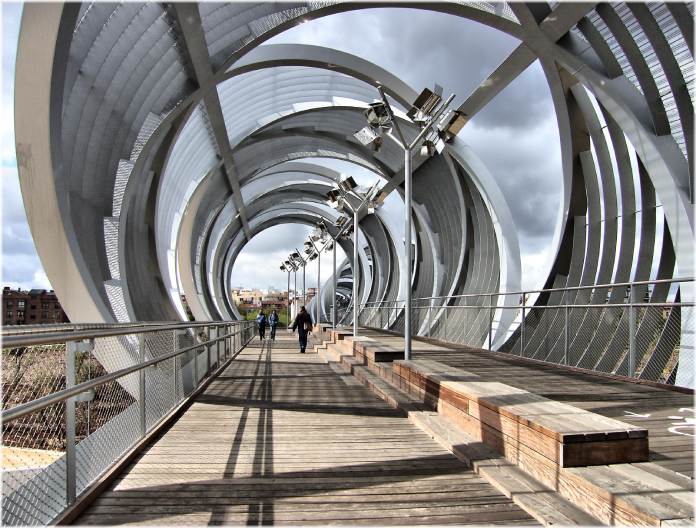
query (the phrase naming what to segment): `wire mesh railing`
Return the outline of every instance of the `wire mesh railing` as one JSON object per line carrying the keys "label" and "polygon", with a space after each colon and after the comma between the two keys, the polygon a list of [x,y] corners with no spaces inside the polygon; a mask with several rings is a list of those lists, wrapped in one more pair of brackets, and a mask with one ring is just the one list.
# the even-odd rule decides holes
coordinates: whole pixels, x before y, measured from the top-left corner
{"label": "wire mesh railing", "polygon": [[223,364],[235,356],[255,334],[255,323],[245,322],[199,323],[100,326],[96,328],[66,327],[66,333],[56,326],[49,332],[3,334],[2,358],[2,525],[30,525],[47,524],[55,519],[138,442],[180,405]]}
{"label": "wire mesh railing", "polygon": [[[693,278],[688,278],[505,293],[496,292],[455,296],[411,299],[411,325],[414,335],[467,346],[482,347],[522,357],[604,373],[630,377],[674,385],[679,361],[693,361],[694,302],[681,302],[688,288],[693,288]],[[404,301],[366,303],[359,314],[360,326],[392,330],[401,334],[404,330]],[[690,289],[686,298],[694,299]],[[692,353],[679,355],[683,349]],[[683,365],[687,370],[694,365]]]}

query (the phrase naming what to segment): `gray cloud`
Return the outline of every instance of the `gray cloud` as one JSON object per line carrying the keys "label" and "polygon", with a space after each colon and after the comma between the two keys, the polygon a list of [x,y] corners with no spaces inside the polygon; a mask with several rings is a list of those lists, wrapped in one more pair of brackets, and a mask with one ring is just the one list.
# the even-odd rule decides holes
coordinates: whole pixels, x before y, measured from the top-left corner
{"label": "gray cloud", "polygon": [[[276,251],[286,252],[288,248],[301,248],[303,244],[312,230],[310,226],[298,224],[282,224],[266,231],[254,237],[246,246],[246,250],[250,252],[259,253],[278,252]],[[282,241],[282,245],[278,242]]]}
{"label": "gray cloud", "polygon": [[[282,224],[270,228],[256,235],[244,248],[238,257],[233,270],[231,280],[231,285],[266,289],[270,286],[283,290],[287,288],[287,273],[279,270],[280,265],[294,248],[303,249],[303,244],[312,230],[310,226],[298,224]],[[306,287],[315,287],[317,282],[318,260],[308,263],[306,271]],[[323,282],[329,277],[332,271],[331,253],[324,253],[322,257],[322,270],[321,274]],[[337,262],[341,262],[344,257],[344,252],[340,248],[337,252]],[[297,274],[298,280],[298,289],[302,289],[302,274],[300,270]],[[294,274],[291,274],[291,289],[294,284]]]}
{"label": "gray cloud", "polygon": [[[397,8],[382,8],[339,14],[301,25],[275,38],[272,42],[295,42],[322,45],[357,55],[390,71],[417,89],[437,83],[443,86],[445,93],[456,93],[455,103],[461,101],[489,76],[518,45],[518,40],[491,28],[468,20],[432,12]],[[509,204],[519,235],[523,259],[534,256],[536,265],[523,280],[529,288],[543,281],[546,267],[540,260],[553,258],[547,249],[551,241],[558,213],[562,174],[558,134],[552,99],[541,67],[536,61],[477,114],[460,135],[482,159],[498,183]]]}
{"label": "gray cloud", "polygon": [[14,67],[22,8],[22,4],[13,2],[3,2],[1,7],[2,19],[2,44],[3,48],[2,57],[2,62],[3,78],[2,82],[3,96],[12,93],[14,80]]}
{"label": "gray cloud", "polygon": [[23,207],[16,168],[2,167],[2,276],[3,284],[29,289],[35,287],[50,288],[35,248],[28,225]]}

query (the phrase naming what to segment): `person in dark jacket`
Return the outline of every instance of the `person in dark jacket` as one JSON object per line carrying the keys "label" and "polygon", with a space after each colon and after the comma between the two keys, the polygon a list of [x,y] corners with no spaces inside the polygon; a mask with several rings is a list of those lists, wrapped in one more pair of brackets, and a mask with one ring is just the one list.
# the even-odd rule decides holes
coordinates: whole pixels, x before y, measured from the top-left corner
{"label": "person in dark jacket", "polygon": [[267,322],[267,320],[266,316],[262,310],[261,310],[258,315],[256,319],[256,320],[258,327],[260,340],[266,339],[265,338],[265,330]]}
{"label": "person in dark jacket", "polygon": [[275,339],[276,328],[278,324],[279,320],[279,318],[276,310],[274,309],[272,313],[269,317],[268,319],[268,323],[270,327],[270,339],[274,341]]}
{"label": "person in dark jacket", "polygon": [[307,342],[308,333],[310,333],[313,325],[312,319],[310,315],[306,310],[304,306],[302,306],[294,321],[292,328],[293,333],[297,328],[298,332],[300,349],[300,353],[305,353]]}

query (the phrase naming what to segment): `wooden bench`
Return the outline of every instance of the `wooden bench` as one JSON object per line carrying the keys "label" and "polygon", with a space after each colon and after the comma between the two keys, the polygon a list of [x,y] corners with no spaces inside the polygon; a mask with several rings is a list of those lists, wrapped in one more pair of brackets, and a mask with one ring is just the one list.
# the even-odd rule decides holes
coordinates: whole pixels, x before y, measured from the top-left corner
{"label": "wooden bench", "polygon": [[368,364],[373,363],[390,362],[404,359],[404,350],[382,344],[372,338],[365,336],[358,336],[356,337],[350,336],[344,338],[345,342],[344,347],[355,355],[359,360],[363,360]]}
{"label": "wooden bench", "polygon": [[[590,459],[594,448],[599,452],[609,446],[613,459],[647,460],[648,435],[645,430],[499,383],[485,385],[483,379],[476,374],[431,360],[376,362],[372,351],[387,346],[377,338],[362,336],[355,339],[351,335],[329,347],[333,352],[333,361],[394,406],[398,398],[368,378],[373,374],[404,392],[415,402],[407,404],[409,417],[425,416],[425,409],[437,408],[438,424],[447,424],[446,441],[455,443],[447,447],[460,456],[465,453],[469,463],[493,482],[496,487],[509,489],[513,499],[530,511],[541,508],[547,521],[552,518],[564,525],[583,520],[576,512],[566,520],[559,510],[549,516],[550,509],[568,509],[567,501],[605,524],[672,526],[693,525],[693,482],[650,462],[606,463]],[[578,421],[589,416],[600,419],[601,427],[593,420],[589,429],[577,430]],[[502,453],[504,459],[492,460],[489,453],[480,460],[479,451]],[[479,390],[468,393],[462,390],[468,384]],[[538,481],[531,489],[525,474]],[[539,492],[554,504],[539,502]],[[410,411],[421,402],[426,406],[417,412]],[[566,430],[566,423],[575,423],[576,430]],[[544,490],[543,486],[558,493],[564,500]],[[621,444],[630,446],[621,458]],[[595,525],[586,519],[581,524]]]}
{"label": "wooden bench", "polygon": [[394,372],[411,387],[405,387],[464,429],[467,433],[510,458],[529,456],[559,467],[572,467],[648,461],[648,431],[644,429],[565,404],[498,382],[482,381],[474,374],[428,360],[410,361],[396,361],[393,366]]}

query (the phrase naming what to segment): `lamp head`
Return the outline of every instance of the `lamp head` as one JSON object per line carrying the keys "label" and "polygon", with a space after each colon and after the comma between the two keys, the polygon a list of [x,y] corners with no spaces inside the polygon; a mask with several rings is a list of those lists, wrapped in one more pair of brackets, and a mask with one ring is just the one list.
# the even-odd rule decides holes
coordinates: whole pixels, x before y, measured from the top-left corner
{"label": "lamp head", "polygon": [[368,105],[368,107],[365,111],[364,114],[369,125],[374,128],[391,128],[391,116],[386,104],[382,101],[378,101]]}
{"label": "lamp head", "polygon": [[351,191],[357,187],[357,184],[352,176],[348,176],[346,177],[341,179],[338,184],[340,188],[346,192],[350,192]]}
{"label": "lamp head", "polygon": [[366,146],[369,145],[378,138],[380,137],[377,131],[369,125],[352,134],[357,139],[359,143]]}
{"label": "lamp head", "polygon": [[453,110],[440,124],[440,137],[445,142],[451,141],[462,129],[469,119],[467,115],[458,110]]}
{"label": "lamp head", "polygon": [[425,122],[429,116],[433,114],[435,109],[442,99],[442,87],[436,84],[433,90],[426,88],[421,92],[414,102],[411,108],[407,113],[408,117],[417,122]]}
{"label": "lamp head", "polygon": [[332,205],[338,202],[339,200],[341,195],[339,190],[337,189],[333,189],[327,193],[327,197],[329,201]]}

